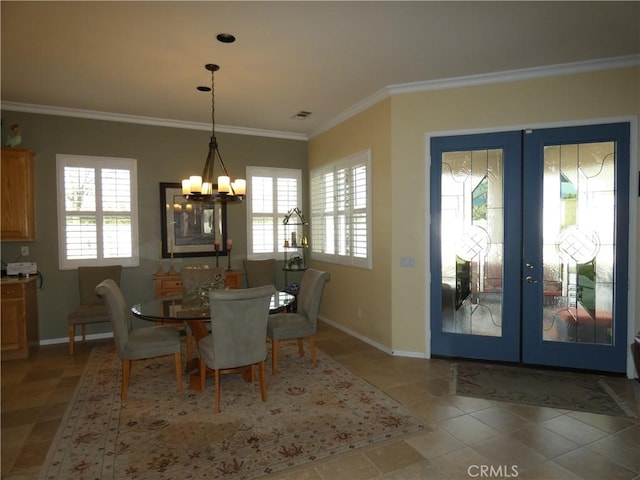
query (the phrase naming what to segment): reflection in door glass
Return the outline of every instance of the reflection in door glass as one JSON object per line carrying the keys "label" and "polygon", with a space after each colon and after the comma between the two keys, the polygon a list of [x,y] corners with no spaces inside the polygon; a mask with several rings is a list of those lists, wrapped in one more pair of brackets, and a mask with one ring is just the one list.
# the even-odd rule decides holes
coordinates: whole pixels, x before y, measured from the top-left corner
{"label": "reflection in door glass", "polygon": [[442,332],[491,336],[502,336],[503,222],[503,151],[499,149],[488,150],[451,152],[442,154],[441,243],[442,265]]}
{"label": "reflection in door glass", "polygon": [[615,143],[611,142],[549,146],[544,148],[543,251],[543,340],[550,341],[592,343],[611,345],[612,340],[613,292],[615,241],[614,236],[615,200]]}

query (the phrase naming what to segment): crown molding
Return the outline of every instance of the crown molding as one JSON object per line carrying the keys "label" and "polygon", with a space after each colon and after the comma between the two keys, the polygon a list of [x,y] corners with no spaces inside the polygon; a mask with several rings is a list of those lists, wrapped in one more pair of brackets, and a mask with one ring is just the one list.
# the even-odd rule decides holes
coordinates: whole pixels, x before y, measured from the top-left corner
{"label": "crown molding", "polygon": [[559,76],[622,68],[634,67],[640,65],[640,55],[629,55],[602,59],[545,66],[475,75],[393,85],[388,86],[369,96],[315,129],[309,132],[308,138],[312,138],[332,128],[390,96],[404,94],[447,89],[526,80],[547,77]]}
{"label": "crown molding", "polygon": [[[61,116],[127,123],[174,128],[210,131],[211,124],[147,117],[79,109],[13,102],[1,102],[1,110],[9,110],[30,113]],[[230,133],[235,134],[277,138],[306,141],[308,139],[305,134],[230,126],[224,125],[216,125],[216,132]]]}
{"label": "crown molding", "polygon": [[[509,82],[606,70],[610,69],[634,67],[640,65],[640,54],[616,57],[498,72],[386,86],[306,134],[222,125],[216,125],[216,131],[235,134],[306,141],[336,126],[387,98],[396,95]],[[33,113],[82,118],[165,127],[207,131],[211,128],[210,124],[174,120],[59,107],[13,102],[1,102],[1,109]]]}

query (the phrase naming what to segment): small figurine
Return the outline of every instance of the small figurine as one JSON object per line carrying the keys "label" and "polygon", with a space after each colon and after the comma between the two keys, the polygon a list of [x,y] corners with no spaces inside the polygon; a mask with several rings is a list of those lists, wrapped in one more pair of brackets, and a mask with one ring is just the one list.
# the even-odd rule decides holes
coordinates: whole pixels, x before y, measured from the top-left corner
{"label": "small figurine", "polygon": [[20,128],[18,124],[12,124],[10,128],[10,132],[7,136],[7,141],[6,146],[11,147],[16,147],[20,145],[22,139],[21,136],[21,132]]}

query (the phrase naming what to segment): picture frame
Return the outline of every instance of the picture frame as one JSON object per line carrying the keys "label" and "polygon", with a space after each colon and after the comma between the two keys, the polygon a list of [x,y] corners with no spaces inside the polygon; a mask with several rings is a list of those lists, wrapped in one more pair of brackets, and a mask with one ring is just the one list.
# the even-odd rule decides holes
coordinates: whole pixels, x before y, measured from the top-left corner
{"label": "picture frame", "polygon": [[182,193],[181,183],[165,182],[159,182],[160,199],[161,233],[162,239],[161,252],[162,258],[169,258],[215,256],[214,242],[218,240],[220,244],[218,256],[227,256],[227,226],[226,205],[203,199],[187,199]]}

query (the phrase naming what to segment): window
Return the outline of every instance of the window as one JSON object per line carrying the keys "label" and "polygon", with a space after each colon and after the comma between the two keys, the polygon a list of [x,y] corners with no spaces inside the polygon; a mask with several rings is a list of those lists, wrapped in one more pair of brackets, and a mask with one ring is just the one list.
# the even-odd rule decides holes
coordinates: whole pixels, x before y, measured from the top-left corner
{"label": "window", "polygon": [[247,167],[247,180],[248,184],[247,201],[247,259],[260,259],[275,258],[277,254],[283,252],[284,238],[283,218],[292,207],[301,207],[302,196],[301,191],[301,170],[295,169],[260,167]]}
{"label": "window", "polygon": [[59,250],[59,264],[61,269],[73,269],[79,266],[114,265],[138,266],[137,181],[136,160],[130,159],[69,155],[56,155],[57,167]]}
{"label": "window", "polygon": [[313,258],[318,260],[372,269],[371,241],[370,174],[371,168],[370,149],[311,171],[311,243]]}

